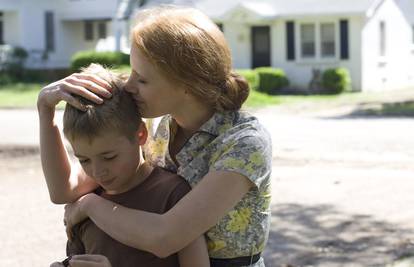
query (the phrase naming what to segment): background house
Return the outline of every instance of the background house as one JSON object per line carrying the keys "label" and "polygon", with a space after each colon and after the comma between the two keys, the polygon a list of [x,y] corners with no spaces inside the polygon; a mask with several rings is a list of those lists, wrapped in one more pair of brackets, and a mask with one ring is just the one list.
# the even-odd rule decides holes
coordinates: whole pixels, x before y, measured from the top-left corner
{"label": "background house", "polygon": [[0,44],[8,44],[25,48],[29,54],[27,65],[30,68],[67,68],[71,57],[76,51],[93,49],[100,50],[123,50],[128,51],[129,12],[133,5],[140,1],[109,0],[0,0]]}
{"label": "background house", "polygon": [[306,88],[314,77],[315,71],[322,71],[327,68],[344,67],[350,71],[354,91],[382,90],[414,87],[414,0],[228,0],[224,1],[212,0],[41,0],[1,0],[0,5],[0,43],[22,46],[29,52],[28,66],[32,68],[61,68],[68,67],[70,58],[76,51],[89,49],[129,51],[129,30],[134,11],[158,4],[172,4],[196,7],[208,15],[221,27],[232,49],[234,67],[239,69],[266,66],[280,67],[285,71],[293,87]]}
{"label": "background house", "polygon": [[315,74],[328,68],[345,67],[350,71],[353,91],[363,91],[386,90],[414,87],[414,0],[249,0],[228,0],[224,1],[212,0],[191,1],[187,0],[155,0],[146,2],[140,9],[163,3],[196,7],[212,18],[221,28],[232,49],[234,68],[254,68],[260,66],[280,67],[285,71],[294,88],[307,88]]}

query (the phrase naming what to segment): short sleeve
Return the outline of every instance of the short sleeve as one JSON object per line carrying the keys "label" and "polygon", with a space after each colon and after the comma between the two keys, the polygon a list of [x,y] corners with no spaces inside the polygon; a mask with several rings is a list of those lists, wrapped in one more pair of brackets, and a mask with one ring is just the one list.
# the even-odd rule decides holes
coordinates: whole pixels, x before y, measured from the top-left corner
{"label": "short sleeve", "polygon": [[238,173],[244,176],[254,183],[259,190],[266,187],[269,182],[271,170],[272,152],[270,137],[266,132],[259,134],[254,132],[242,137],[234,136],[230,138],[227,138],[227,142],[223,145],[223,149],[214,156],[210,169],[210,171],[230,171]]}

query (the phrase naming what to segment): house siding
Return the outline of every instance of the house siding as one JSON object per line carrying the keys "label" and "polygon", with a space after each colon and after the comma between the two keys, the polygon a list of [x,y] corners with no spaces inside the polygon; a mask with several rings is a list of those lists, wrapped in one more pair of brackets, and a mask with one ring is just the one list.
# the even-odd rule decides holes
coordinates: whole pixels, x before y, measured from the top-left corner
{"label": "house siding", "polygon": [[[362,74],[363,78],[362,83],[362,91],[373,91],[399,89],[414,86],[413,70],[409,67],[413,65],[413,58],[410,54],[411,46],[411,38],[412,34],[410,26],[393,0],[386,0],[375,13],[373,17],[366,21],[362,33]],[[385,24],[385,35],[386,33],[385,44],[386,52],[385,56],[380,56],[380,23],[382,20]]]}

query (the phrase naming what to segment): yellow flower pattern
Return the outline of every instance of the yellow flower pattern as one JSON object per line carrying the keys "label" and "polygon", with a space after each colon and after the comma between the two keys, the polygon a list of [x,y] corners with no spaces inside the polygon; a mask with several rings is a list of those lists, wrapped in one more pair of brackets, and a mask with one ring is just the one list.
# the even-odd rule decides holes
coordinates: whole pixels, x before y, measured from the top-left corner
{"label": "yellow flower pattern", "polygon": [[229,214],[230,218],[231,218],[227,224],[227,225],[226,229],[232,232],[244,232],[249,224],[250,222],[251,213],[251,209],[249,208],[241,208],[243,209],[231,211]]}
{"label": "yellow flower pattern", "polygon": [[[153,164],[176,172],[187,180],[191,186],[195,186],[208,172],[221,170],[237,172],[253,182],[255,186],[238,202],[236,206],[215,225],[207,231],[206,236],[210,257],[221,258],[230,258],[253,255],[263,251],[268,238],[271,214],[270,209],[271,192],[270,183],[272,151],[270,138],[266,130],[260,124],[257,119],[244,112],[217,112],[188,140],[182,149],[176,156],[179,167],[172,161],[168,151],[168,144],[176,126],[174,119],[168,115],[163,117],[158,124],[147,122],[149,140],[144,148],[145,158]],[[253,265],[253,267],[265,267],[262,259]]]}

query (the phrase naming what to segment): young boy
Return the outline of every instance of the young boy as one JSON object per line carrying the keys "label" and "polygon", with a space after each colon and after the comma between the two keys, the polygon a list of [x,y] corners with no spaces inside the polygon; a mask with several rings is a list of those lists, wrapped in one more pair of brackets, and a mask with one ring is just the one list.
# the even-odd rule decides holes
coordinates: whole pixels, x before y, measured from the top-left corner
{"label": "young boy", "polygon": [[[84,172],[101,186],[94,192],[102,197],[129,208],[143,210],[155,213],[165,213],[189,191],[190,187],[181,177],[157,167],[152,167],[143,159],[140,146],[145,143],[147,136],[147,130],[141,119],[135,101],[123,88],[123,82],[121,78],[98,65],[92,64],[83,73],[96,74],[112,85],[112,98],[99,105],[83,99],[79,99],[87,107],[87,111],[81,111],[67,104],[63,120],[63,131],[81,165]],[[165,258],[159,258],[150,253],[127,246],[115,240],[98,228],[92,220],[88,219],[72,227],[73,239],[67,243],[67,255],[86,254],[101,254],[108,258],[113,267],[132,266],[158,267],[167,266],[209,266],[209,260],[204,237],[201,237],[177,253]]]}

